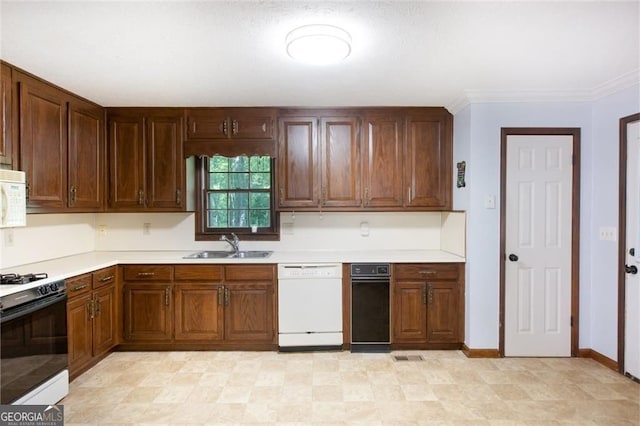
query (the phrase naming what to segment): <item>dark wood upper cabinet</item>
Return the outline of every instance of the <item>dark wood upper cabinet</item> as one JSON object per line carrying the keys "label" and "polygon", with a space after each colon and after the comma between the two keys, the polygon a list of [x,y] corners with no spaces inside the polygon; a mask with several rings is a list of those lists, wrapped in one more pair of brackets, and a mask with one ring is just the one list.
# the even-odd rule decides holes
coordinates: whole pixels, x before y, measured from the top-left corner
{"label": "dark wood upper cabinet", "polygon": [[392,207],[401,208],[403,204],[403,139],[404,121],[402,115],[393,112],[379,113],[365,116],[363,128],[364,133],[362,171],[364,191],[364,206],[368,208],[377,207]]}
{"label": "dark wood upper cabinet", "polygon": [[185,183],[183,151],[182,126],[183,120],[181,110],[169,109],[140,110],[115,108],[108,111],[109,134],[109,209],[119,211],[183,211],[185,207],[184,187]]}
{"label": "dark wood upper cabinet", "polygon": [[279,207],[303,208],[316,207],[319,203],[319,174],[317,126],[318,121],[316,117],[280,117],[278,126],[279,132],[278,155],[278,192]]}
{"label": "dark wood upper cabinet", "polygon": [[322,207],[358,207],[362,205],[360,170],[360,120],[356,117],[324,117],[320,119],[321,181],[321,189],[320,200]]}
{"label": "dark wood upper cabinet", "polygon": [[0,164],[12,165],[13,140],[12,137],[13,116],[12,83],[12,69],[7,64],[1,63],[0,66],[0,127]]}
{"label": "dark wood upper cabinet", "polygon": [[186,140],[209,139],[274,139],[274,133],[275,109],[269,108],[187,108],[186,113]]}
{"label": "dark wood upper cabinet", "polygon": [[84,211],[101,211],[104,207],[105,185],[105,173],[104,112],[103,108],[78,99],[70,99],[68,110],[69,125],[68,160],[68,208]]}
{"label": "dark wood upper cabinet", "polygon": [[143,137],[144,125],[143,117],[139,115],[113,115],[109,113],[109,201],[108,208],[113,209],[133,210],[144,208],[146,166],[144,154],[144,141]]}
{"label": "dark wood upper cabinet", "polygon": [[431,112],[415,111],[408,115],[406,124],[405,167],[405,207],[414,208],[440,210],[446,210],[451,208],[452,177],[452,116],[443,109],[439,111]]}
{"label": "dark wood upper cabinet", "polygon": [[20,73],[16,73],[19,92],[19,102],[20,132],[19,137],[20,167],[26,174],[28,199],[27,206],[30,212],[63,210],[67,205],[67,98],[66,94],[42,82]]}

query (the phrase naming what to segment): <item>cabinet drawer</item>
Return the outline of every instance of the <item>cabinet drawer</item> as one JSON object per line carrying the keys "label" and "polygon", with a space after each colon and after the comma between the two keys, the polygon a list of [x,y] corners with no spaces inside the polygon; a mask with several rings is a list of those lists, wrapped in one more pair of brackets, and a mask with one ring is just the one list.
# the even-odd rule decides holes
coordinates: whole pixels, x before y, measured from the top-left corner
{"label": "cabinet drawer", "polygon": [[273,281],[275,274],[273,265],[241,265],[235,266],[225,266],[225,275],[226,281]]}
{"label": "cabinet drawer", "polygon": [[173,268],[170,266],[146,265],[132,265],[123,267],[124,273],[124,281],[172,281],[172,276]]}
{"label": "cabinet drawer", "polygon": [[74,297],[88,293],[92,287],[92,274],[88,273],[90,274],[86,274],[70,278],[65,280],[67,291],[68,298],[74,298]]}
{"label": "cabinet drawer", "polygon": [[115,283],[116,279],[116,267],[114,266],[95,271],[93,274],[93,288],[95,289],[111,284]]}
{"label": "cabinet drawer", "polygon": [[451,264],[398,264],[394,265],[394,280],[432,280],[436,279],[441,280],[454,280],[458,278],[459,272],[459,268],[458,264],[453,263]]}
{"label": "cabinet drawer", "polygon": [[178,265],[174,267],[174,277],[175,281],[191,281],[195,280],[199,281],[216,282],[222,281],[223,273],[223,267],[218,265]]}

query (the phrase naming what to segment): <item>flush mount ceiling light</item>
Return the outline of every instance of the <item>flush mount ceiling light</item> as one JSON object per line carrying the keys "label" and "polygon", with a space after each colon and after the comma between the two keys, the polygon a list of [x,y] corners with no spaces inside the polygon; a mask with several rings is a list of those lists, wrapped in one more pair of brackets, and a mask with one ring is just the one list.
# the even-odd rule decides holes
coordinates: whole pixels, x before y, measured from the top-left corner
{"label": "flush mount ceiling light", "polygon": [[346,58],[351,53],[351,38],[348,32],[338,27],[332,25],[318,24],[312,24],[299,27],[288,33],[285,40],[288,55],[294,59],[307,63],[317,65],[324,65],[334,63]]}

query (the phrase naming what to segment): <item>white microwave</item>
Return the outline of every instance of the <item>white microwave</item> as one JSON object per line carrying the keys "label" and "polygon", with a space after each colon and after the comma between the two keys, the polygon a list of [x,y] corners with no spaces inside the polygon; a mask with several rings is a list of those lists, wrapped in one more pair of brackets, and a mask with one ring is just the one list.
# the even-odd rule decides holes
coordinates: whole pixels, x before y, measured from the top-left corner
{"label": "white microwave", "polygon": [[7,170],[0,170],[0,228],[19,227],[26,226],[26,180],[25,173],[21,171]]}

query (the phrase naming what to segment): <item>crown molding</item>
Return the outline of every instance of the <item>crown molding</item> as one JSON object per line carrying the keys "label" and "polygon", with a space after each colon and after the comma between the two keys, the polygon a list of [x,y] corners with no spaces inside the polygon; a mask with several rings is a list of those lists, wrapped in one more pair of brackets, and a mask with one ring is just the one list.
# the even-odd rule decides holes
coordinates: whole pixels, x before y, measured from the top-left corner
{"label": "crown molding", "polygon": [[514,103],[547,102],[592,102],[633,86],[640,84],[640,69],[637,69],[607,81],[589,90],[478,90],[465,90],[462,94],[444,106],[454,115],[469,105],[477,103]]}

